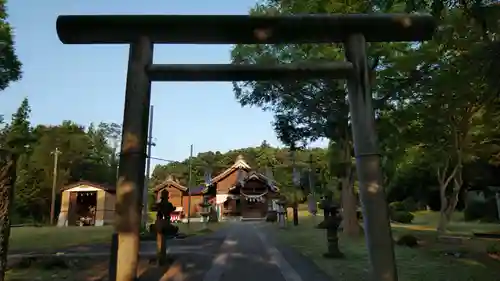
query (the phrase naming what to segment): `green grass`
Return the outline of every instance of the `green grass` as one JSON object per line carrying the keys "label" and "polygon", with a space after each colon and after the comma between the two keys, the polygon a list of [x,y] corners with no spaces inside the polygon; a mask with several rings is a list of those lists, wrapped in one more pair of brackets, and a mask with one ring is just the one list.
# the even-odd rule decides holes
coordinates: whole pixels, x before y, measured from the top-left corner
{"label": "green grass", "polygon": [[[397,261],[399,281],[446,281],[497,280],[500,275],[500,263],[488,257],[484,254],[479,257],[477,253],[467,255],[463,258],[457,258],[443,255],[444,248],[437,244],[430,244],[426,247],[411,249],[406,247],[396,246],[395,251]],[[284,230],[279,230],[278,234],[281,241],[289,244],[313,260],[321,268],[336,280],[353,281],[362,281],[369,280],[369,263],[366,245],[363,238],[352,239],[341,236],[339,241],[341,250],[347,257],[342,260],[327,260],[321,256],[326,250],[326,235],[324,230],[315,229],[311,217],[301,217],[299,226],[295,227],[291,226]],[[419,217],[417,221],[420,225],[435,230],[435,226],[430,218],[435,218],[436,214],[425,214],[428,218]],[[397,227],[393,228],[394,237],[409,233],[417,233],[417,237],[421,238],[419,230],[415,231],[410,228]],[[463,231],[467,225],[462,222],[458,224],[452,223],[449,228]],[[472,223],[470,228],[489,229],[493,227]],[[425,229],[426,238],[433,237],[433,231]],[[466,252],[471,249],[462,249],[463,245],[453,247]]]}
{"label": "green grass", "polygon": [[43,250],[58,249],[71,246],[109,242],[114,229],[110,226],[103,226],[101,227],[16,227],[11,229],[9,249],[13,251],[24,251]]}
{"label": "green grass", "polygon": [[[64,249],[65,247],[85,245],[100,243],[109,243],[113,232],[113,226],[103,226],[99,227],[16,227],[11,229],[9,248],[12,251],[34,251],[60,249]],[[222,227],[224,227],[224,223],[208,223],[208,230],[200,231],[202,227],[201,223],[197,222],[192,222],[189,226],[186,224],[178,224],[179,232],[191,235],[201,234],[216,231]]]}
{"label": "green grass", "polygon": [[[452,215],[452,219],[447,227],[448,233],[450,235],[472,236],[473,232],[500,232],[500,223],[490,223],[472,222],[468,222],[464,221],[463,213],[457,212]],[[440,212],[424,211],[414,212],[415,217],[414,221],[410,224],[393,224],[393,228],[407,228],[415,230],[435,232],[439,221]]]}

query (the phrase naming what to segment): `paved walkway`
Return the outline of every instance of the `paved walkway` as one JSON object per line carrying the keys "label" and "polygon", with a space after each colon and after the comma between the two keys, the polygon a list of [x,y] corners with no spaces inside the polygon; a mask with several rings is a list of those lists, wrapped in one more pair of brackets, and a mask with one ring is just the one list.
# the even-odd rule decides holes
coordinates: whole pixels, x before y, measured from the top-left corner
{"label": "paved walkway", "polygon": [[[275,245],[271,229],[267,224],[259,222],[232,222],[229,227],[217,233],[217,236],[207,237],[205,243],[223,238],[223,241],[214,242],[220,247],[205,247],[201,252],[180,254],[176,255],[177,266],[173,266],[175,272],[163,273],[163,278],[158,276],[140,279],[147,281],[165,281],[169,280],[176,281],[294,281],[305,281],[309,280],[322,281],[332,281],[329,277],[317,268],[315,264],[287,246],[281,245]],[[204,240],[200,239],[199,244]],[[165,278],[168,274],[169,278]]]}

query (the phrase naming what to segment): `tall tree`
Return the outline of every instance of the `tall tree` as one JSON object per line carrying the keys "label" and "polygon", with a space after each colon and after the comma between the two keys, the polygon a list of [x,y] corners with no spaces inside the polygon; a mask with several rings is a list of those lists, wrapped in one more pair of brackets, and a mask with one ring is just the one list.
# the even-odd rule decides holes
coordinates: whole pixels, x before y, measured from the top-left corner
{"label": "tall tree", "polygon": [[6,5],[7,1],[5,0],[0,0],[0,91],[6,89],[12,81],[16,81],[21,78],[21,63],[15,53],[14,45],[13,32],[12,28],[7,19],[8,17]]}
{"label": "tall tree", "polygon": [[[444,232],[458,201],[459,192],[464,189],[463,172],[464,165],[472,161],[485,150],[491,152],[493,142],[483,142],[492,133],[487,130],[495,129],[494,121],[498,115],[498,88],[489,83],[489,73],[485,72],[489,65],[484,53],[486,43],[483,28],[475,22],[463,7],[454,7],[440,10],[441,24],[434,40],[415,45],[412,51],[398,58],[393,65],[406,82],[396,84],[400,99],[398,105],[392,108],[392,115],[402,117],[407,121],[403,129],[399,129],[392,142],[387,137],[384,144],[397,147],[406,142],[407,147],[416,147],[427,158],[426,162],[431,163],[439,186],[441,206],[441,219],[437,229]],[[383,112],[386,118],[389,112]]]}
{"label": "tall tree", "polygon": [[[331,162],[335,167],[337,175],[341,180],[342,184],[343,230],[351,236],[356,236],[361,231],[356,215],[357,201],[353,186],[355,171],[352,161],[353,148],[349,118],[349,106],[347,100],[345,83],[341,81],[334,81],[326,80],[271,82],[256,82],[234,83],[236,99],[244,106],[257,106],[275,113],[275,129],[281,141],[288,145],[292,142],[306,142],[321,138],[329,139],[336,153],[331,155],[336,157]],[[311,44],[295,45],[237,45],[232,52],[232,62],[239,64],[277,64],[307,61],[320,61],[345,60],[342,44]],[[262,2],[249,12],[255,14],[337,13],[368,12],[372,10],[371,3],[364,1],[352,1],[348,3],[339,1],[302,0],[286,1],[270,0]],[[408,44],[397,43],[385,45],[379,44],[372,44],[369,48],[369,54],[372,72],[370,76],[375,77],[378,69],[387,68],[392,56],[399,54],[392,49],[408,50]],[[379,89],[374,93],[384,98],[376,102],[376,106],[382,103],[392,92],[386,89]]]}
{"label": "tall tree", "polygon": [[1,158],[0,161],[0,280],[4,280],[7,267],[7,257],[9,242],[11,221],[10,218],[13,205],[14,189],[16,178],[16,173],[19,156],[25,152],[25,146],[29,144],[30,128],[29,118],[30,108],[27,99],[24,99],[21,105],[17,111],[12,117],[12,121],[8,129],[5,141],[0,149]]}

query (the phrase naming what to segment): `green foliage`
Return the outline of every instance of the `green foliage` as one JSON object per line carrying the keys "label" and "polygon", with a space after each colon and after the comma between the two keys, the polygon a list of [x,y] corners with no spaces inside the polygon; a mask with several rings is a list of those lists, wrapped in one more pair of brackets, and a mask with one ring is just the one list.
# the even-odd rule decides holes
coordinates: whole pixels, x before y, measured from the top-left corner
{"label": "green foliage", "polygon": [[[63,121],[62,125],[50,126],[40,125],[33,127],[29,120],[31,111],[28,100],[24,99],[19,108],[12,116],[12,121],[4,126],[0,131],[0,148],[6,149],[18,156],[17,177],[15,186],[13,223],[17,223],[39,221],[46,221],[49,213],[53,174],[54,159],[52,153],[57,147],[62,153],[59,158],[57,187],[61,188],[67,185],[81,180],[85,180],[101,184],[115,185],[117,159],[112,146],[113,140],[119,133],[119,125],[102,123],[97,126],[91,124],[87,129],[70,121]],[[55,201],[59,202],[59,198]]]}
{"label": "green foliage", "polygon": [[[434,1],[433,7],[419,3],[406,7],[410,10],[428,11],[439,9],[440,27],[432,40],[414,45],[411,51],[405,50],[401,56],[395,57],[391,69],[384,69],[379,73],[382,77],[378,87],[386,88],[393,87],[386,84],[394,80],[398,95],[389,106],[379,111],[378,127],[383,155],[383,166],[388,195],[391,200],[403,200],[410,195],[421,203],[437,190],[437,171],[445,178],[452,177],[448,185],[443,187],[449,204],[452,195],[465,187],[465,179],[470,187],[470,176],[489,173],[487,168],[480,171],[469,171],[478,162],[497,163],[500,148],[493,139],[498,139],[499,102],[498,85],[489,82],[492,73],[499,73],[489,65],[495,52],[492,48],[497,39],[484,32],[484,27],[479,25],[469,6],[441,5],[443,1]],[[485,188],[485,182],[475,184],[475,188]],[[455,175],[450,173],[456,169]],[[446,207],[454,208],[452,204]],[[490,184],[496,180],[489,180]]]}
{"label": "green foliage", "polygon": [[154,211],[153,208],[154,210],[157,201],[154,193],[148,193],[148,205],[149,211]]}
{"label": "green foliage", "polygon": [[389,204],[389,212],[391,220],[396,222],[408,224],[412,222],[414,218],[414,216],[408,209],[408,205],[403,202],[393,202]]}
{"label": "green foliage", "polygon": [[7,21],[8,16],[6,6],[6,0],[0,0],[0,91],[3,90],[9,86],[11,82],[18,81],[21,77],[21,63],[15,53],[14,45],[13,32],[11,25]]}
{"label": "green foliage", "polygon": [[409,224],[413,222],[414,216],[411,212],[405,211],[394,211],[396,212],[391,212],[391,217],[390,215],[391,220],[400,223]]}
{"label": "green foliage", "polygon": [[496,242],[495,243],[489,244],[486,250],[487,253],[490,254],[499,255],[500,253],[500,243]]}
{"label": "green foliage", "polygon": [[407,211],[406,208],[405,204],[402,202],[391,202],[389,205],[389,209],[391,213],[394,212],[403,211]]}
{"label": "green foliage", "polygon": [[[368,44],[367,50],[373,93],[385,186],[390,200],[402,201],[411,196],[415,202],[405,202],[407,212],[415,210],[421,205],[436,202],[437,187],[443,184],[450,208],[455,208],[451,197],[466,186],[464,178],[468,168],[478,161],[500,164],[500,147],[498,143],[500,128],[500,101],[498,97],[498,67],[500,45],[497,40],[496,20],[500,13],[493,13],[494,8],[483,10],[484,1],[465,1],[453,3],[440,0],[428,1],[332,1],[310,0],[280,1],[260,1],[249,14],[349,13],[356,12],[429,12],[439,18],[440,26],[433,40],[417,43]],[[352,143],[349,118],[349,109],[344,81],[318,80],[306,81],[267,82],[258,81],[234,83],[235,96],[242,106],[257,106],[275,114],[274,128],[279,139],[287,146],[295,148],[318,138],[330,139],[328,174],[331,178],[350,179],[353,174]],[[295,44],[291,45],[236,45],[232,51],[232,62],[238,64],[283,64],[295,62],[344,60],[344,51],[341,44]],[[437,179],[438,170],[443,177]],[[477,171],[471,174],[478,175],[482,172]]]}
{"label": "green foliage", "polygon": [[464,221],[474,221],[479,220],[483,222],[493,222],[498,221],[498,211],[495,198],[489,198],[484,201],[474,200],[468,203],[464,211]]}
{"label": "green foliage", "polygon": [[467,207],[464,210],[464,217],[465,221],[473,221],[478,220],[483,217],[484,213],[484,211],[485,203],[477,200],[468,203]]}
{"label": "green foliage", "polygon": [[406,235],[401,236],[396,242],[397,245],[404,246],[412,248],[416,247],[420,244],[418,244],[418,240],[414,235],[408,234],[404,234]]}
{"label": "green foliage", "polygon": [[409,212],[414,212],[418,210],[418,208],[417,203],[413,197],[407,197],[407,198],[403,200],[404,210],[408,211]]}

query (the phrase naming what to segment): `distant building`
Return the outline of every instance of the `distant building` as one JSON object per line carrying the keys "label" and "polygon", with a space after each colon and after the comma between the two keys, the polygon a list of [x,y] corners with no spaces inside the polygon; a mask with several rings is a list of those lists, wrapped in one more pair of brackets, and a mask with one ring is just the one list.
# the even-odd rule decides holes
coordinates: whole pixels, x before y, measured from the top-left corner
{"label": "distant building", "polygon": [[[269,209],[274,208],[273,200],[278,198],[279,190],[274,181],[269,177],[255,171],[245,162],[242,156],[239,156],[233,165],[212,179],[209,184],[191,189],[191,217],[196,216],[200,204],[205,196],[213,204],[220,219],[231,217],[242,218],[265,218]],[[189,192],[187,187],[183,186],[177,181],[170,176],[167,180],[155,187],[155,193],[158,200],[162,189],[167,189],[169,192],[170,201],[185,218],[188,214],[187,209],[189,205]]]}
{"label": "distant building", "polygon": [[67,226],[81,226],[85,225],[96,226],[102,226],[114,223],[115,204],[116,198],[116,188],[112,186],[103,185],[85,181],[79,182],[65,186],[62,190],[60,211],[57,223],[58,227]]}

